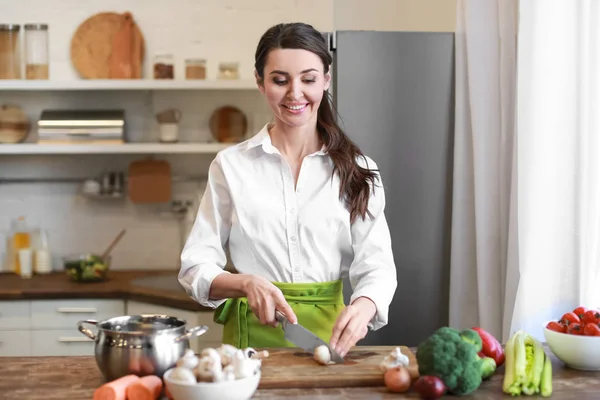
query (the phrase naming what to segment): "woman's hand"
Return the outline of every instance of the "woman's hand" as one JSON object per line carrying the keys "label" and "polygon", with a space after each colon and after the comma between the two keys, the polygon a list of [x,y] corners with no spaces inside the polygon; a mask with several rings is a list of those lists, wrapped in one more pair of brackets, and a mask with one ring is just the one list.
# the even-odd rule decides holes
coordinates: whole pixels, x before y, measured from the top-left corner
{"label": "woman's hand", "polygon": [[280,289],[266,279],[259,276],[249,275],[244,285],[243,289],[244,293],[248,300],[248,304],[261,323],[265,325],[277,326],[278,322],[275,316],[276,309],[284,314],[291,323],[297,323],[297,317],[285,299]]}
{"label": "woman's hand", "polygon": [[373,301],[365,297],[359,297],[350,305],[345,308],[339,316],[334,327],[330,342],[330,346],[342,357],[360,340],[364,338],[368,332],[368,324],[376,314],[376,307]]}

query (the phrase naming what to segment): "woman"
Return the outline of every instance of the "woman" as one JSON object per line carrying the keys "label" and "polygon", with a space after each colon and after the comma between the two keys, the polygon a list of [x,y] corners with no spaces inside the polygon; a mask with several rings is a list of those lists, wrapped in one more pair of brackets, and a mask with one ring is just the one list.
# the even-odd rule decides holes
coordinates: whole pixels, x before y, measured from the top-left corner
{"label": "woman", "polygon": [[[384,214],[385,197],[374,162],[362,154],[337,125],[327,92],[331,78],[329,70],[332,59],[322,35],[309,25],[297,23],[272,26],[261,38],[255,56],[255,73],[258,86],[273,112],[274,120],[249,140],[219,152],[210,166],[207,186],[196,220],[182,253],[179,280],[189,295],[202,305],[216,308],[215,321],[224,324],[223,342],[240,347],[290,347],[274,315],[280,310],[292,323],[299,322],[331,345],[342,356],[368,333],[368,328],[377,329],[387,324],[388,309],[397,285],[389,231]],[[344,306],[341,277],[347,272],[354,291],[348,306]],[[236,274],[225,271],[227,242]]]}

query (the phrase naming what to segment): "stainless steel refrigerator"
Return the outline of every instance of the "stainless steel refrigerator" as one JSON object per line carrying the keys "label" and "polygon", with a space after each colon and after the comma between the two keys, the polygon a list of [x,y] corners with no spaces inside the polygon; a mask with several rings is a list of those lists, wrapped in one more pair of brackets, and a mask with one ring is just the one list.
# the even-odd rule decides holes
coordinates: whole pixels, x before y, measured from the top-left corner
{"label": "stainless steel refrigerator", "polygon": [[[448,324],[448,307],[450,248],[450,230],[454,112],[454,33],[409,32],[337,31],[323,34],[328,38],[334,58],[332,94],[345,131],[359,145],[363,152],[378,163],[386,194],[386,215],[391,232],[398,282],[398,287],[389,311],[389,325],[371,333],[358,345],[417,345],[437,328]],[[347,301],[352,291],[346,278],[345,295]]]}

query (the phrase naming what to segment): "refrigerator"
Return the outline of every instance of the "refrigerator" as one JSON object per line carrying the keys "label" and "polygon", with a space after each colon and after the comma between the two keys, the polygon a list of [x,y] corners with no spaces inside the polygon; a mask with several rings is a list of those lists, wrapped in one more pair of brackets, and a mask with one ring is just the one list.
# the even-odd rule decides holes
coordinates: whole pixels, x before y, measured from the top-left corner
{"label": "refrigerator", "polygon": [[[376,331],[371,331],[358,345],[400,345],[415,346],[439,327],[448,325],[450,241],[454,114],[454,33],[423,32],[337,31],[323,33],[329,42],[333,57],[331,93],[344,130],[363,152],[378,164],[386,196],[385,214],[389,225],[397,274],[398,286],[389,311],[389,324]],[[345,276],[344,295],[347,303],[352,292],[349,282]]]}

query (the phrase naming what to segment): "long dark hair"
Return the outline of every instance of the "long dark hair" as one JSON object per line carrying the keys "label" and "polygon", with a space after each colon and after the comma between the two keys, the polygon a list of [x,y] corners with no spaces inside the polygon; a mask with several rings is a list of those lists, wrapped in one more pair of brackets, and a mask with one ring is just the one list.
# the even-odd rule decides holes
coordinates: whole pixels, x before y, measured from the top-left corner
{"label": "long dark hair", "polygon": [[[366,214],[372,215],[368,209],[371,185],[375,185],[376,172],[358,165],[358,156],[366,160],[358,146],[350,140],[337,123],[337,113],[335,113],[329,93],[325,91],[318,110],[317,119],[317,131],[319,136],[334,164],[333,174],[337,172],[340,179],[340,199],[344,199],[350,208],[350,219],[353,223],[358,216],[365,218]],[[255,67],[260,83],[264,84],[264,69],[270,50],[281,49],[300,49],[309,51],[317,55],[322,60],[325,75],[328,71],[332,62],[332,58],[325,40],[322,35],[310,25],[302,23],[282,23],[269,28],[263,35],[258,44],[255,55]]]}

